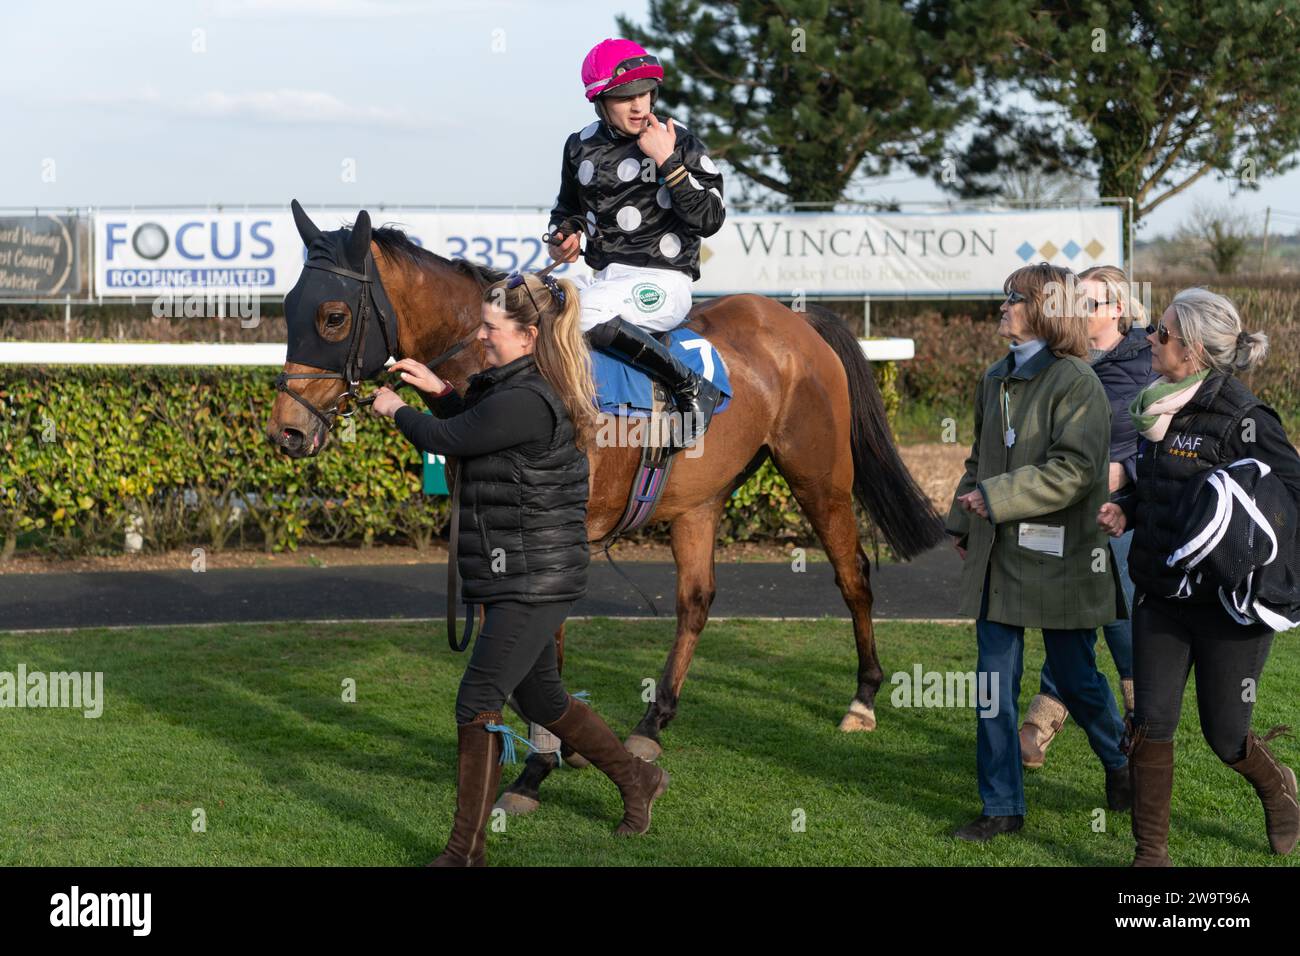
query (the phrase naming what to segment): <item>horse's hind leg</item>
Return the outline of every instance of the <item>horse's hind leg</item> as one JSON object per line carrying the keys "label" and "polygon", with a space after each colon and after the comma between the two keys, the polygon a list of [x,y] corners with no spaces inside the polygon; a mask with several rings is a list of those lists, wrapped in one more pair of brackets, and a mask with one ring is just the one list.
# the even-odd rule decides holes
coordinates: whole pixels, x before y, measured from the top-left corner
{"label": "horse's hind leg", "polygon": [[710,607],[715,595],[714,552],[718,524],[726,498],[706,503],[678,516],[671,524],[671,546],[677,569],[676,607],[677,613],[677,633],[660,681],[655,688],[645,714],[625,743],[627,750],[651,762],[662,753],[659,733],[675,716],[680,695],[700,633],[706,624]]}
{"label": "horse's hind leg", "polygon": [[[575,751],[566,743],[561,741],[560,753],[564,763],[568,765],[571,769],[578,770],[588,767],[591,763],[585,757]],[[564,665],[564,654],[565,626],[562,622],[556,634],[557,669],[562,676]]]}
{"label": "horse's hind leg", "polygon": [[822,543],[835,573],[836,583],[851,613],[858,656],[858,688],[839,726],[842,731],[870,731],[876,727],[875,698],[883,679],[874,639],[869,561],[861,546],[852,503],[853,464],[850,452],[847,420],[840,429],[834,425],[834,416],[817,416],[834,428],[835,439],[831,442],[823,429],[789,428],[783,442],[773,443],[773,458]]}

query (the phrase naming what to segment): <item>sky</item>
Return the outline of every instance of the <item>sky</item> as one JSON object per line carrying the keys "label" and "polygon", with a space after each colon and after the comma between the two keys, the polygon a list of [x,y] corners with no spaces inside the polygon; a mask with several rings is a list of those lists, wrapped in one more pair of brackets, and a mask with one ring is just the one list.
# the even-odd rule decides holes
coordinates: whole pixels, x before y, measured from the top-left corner
{"label": "sky", "polygon": [[[590,45],[616,32],[616,13],[645,23],[648,3],[571,0],[47,0],[5,4],[0,59],[5,66],[4,147],[0,151],[0,208],[178,204],[285,205],[295,196],[305,203],[377,207],[421,204],[550,206],[556,193],[564,138],[594,118],[579,81],[579,66]],[[1227,185],[1208,177],[1149,216],[1138,238],[1171,234],[1198,202],[1226,203],[1262,221],[1265,206],[1290,214],[1273,218],[1273,233],[1300,229],[1299,169],[1232,198]],[[932,183],[899,170],[864,191],[906,201],[946,198]]]}

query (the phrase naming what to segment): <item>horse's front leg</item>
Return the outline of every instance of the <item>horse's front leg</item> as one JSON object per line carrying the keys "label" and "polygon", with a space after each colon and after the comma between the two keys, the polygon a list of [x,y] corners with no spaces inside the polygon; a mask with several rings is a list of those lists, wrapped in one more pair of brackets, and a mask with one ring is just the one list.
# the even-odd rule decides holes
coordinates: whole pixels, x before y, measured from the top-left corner
{"label": "horse's front leg", "polygon": [[676,637],[659,684],[653,686],[646,713],[626,741],[627,750],[648,761],[655,761],[662,752],[660,733],[675,716],[682,688],[693,657],[700,633],[706,625],[710,607],[715,595],[714,550],[718,524],[722,511],[722,502],[710,502],[676,517],[671,526],[671,546],[677,569],[676,609],[677,613]]}

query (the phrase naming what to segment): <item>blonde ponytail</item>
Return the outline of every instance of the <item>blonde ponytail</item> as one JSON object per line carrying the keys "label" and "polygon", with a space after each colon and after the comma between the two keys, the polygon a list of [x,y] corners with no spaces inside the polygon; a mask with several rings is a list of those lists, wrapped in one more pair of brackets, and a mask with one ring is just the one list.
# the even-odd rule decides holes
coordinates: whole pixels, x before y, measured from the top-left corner
{"label": "blonde ponytail", "polygon": [[561,297],[554,296],[549,285],[529,273],[521,284],[510,290],[504,281],[496,283],[484,291],[484,300],[503,309],[520,327],[537,326],[537,335],[534,356],[538,370],[552,388],[564,406],[574,427],[576,445],[586,451],[595,432],[598,419],[595,401],[595,388],[590,353],[579,325],[581,309],[577,287],[568,279],[556,280]]}
{"label": "blonde ponytail", "polygon": [[594,381],[590,353],[579,325],[581,310],[577,286],[571,281],[562,278],[557,281],[565,302],[552,319],[549,308],[547,318],[541,322],[535,351],[538,369],[551,385],[566,408],[574,426],[578,448],[586,449],[597,424]]}

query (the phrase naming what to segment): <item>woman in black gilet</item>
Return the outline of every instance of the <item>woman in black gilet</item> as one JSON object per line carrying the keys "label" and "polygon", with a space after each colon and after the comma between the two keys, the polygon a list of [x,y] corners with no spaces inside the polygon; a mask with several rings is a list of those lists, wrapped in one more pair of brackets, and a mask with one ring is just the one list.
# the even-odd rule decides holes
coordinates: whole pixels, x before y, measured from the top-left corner
{"label": "woman in black gilet", "polygon": [[1136,847],[1134,866],[1169,866],[1168,837],[1174,769],[1174,738],[1188,674],[1195,669],[1201,731],[1219,759],[1248,780],[1262,801],[1270,846],[1279,855],[1292,852],[1300,829],[1295,773],[1272,753],[1267,744],[1284,726],[1259,736],[1251,727],[1256,688],[1275,633],[1266,623],[1240,623],[1229,614],[1217,588],[1193,585],[1169,560],[1188,532],[1180,510],[1186,490],[1207,470],[1252,457],[1267,464],[1295,498],[1300,501],[1300,460],[1274,410],[1260,402],[1236,376],[1258,364],[1268,348],[1265,334],[1245,331],[1236,309],[1227,298],[1197,287],[1179,292],[1157,326],[1149,327],[1153,370],[1161,376],[1138,395],[1129,411],[1139,434],[1135,485],[1130,496],[1101,507],[1097,522],[1113,536],[1135,529],[1128,565],[1137,592],[1133,617],[1135,712],[1129,763],[1133,789],[1132,824]]}
{"label": "woman in black gilet", "polygon": [[515,275],[486,289],[478,341],[483,345],[488,368],[471,378],[463,398],[420,362],[407,358],[395,364],[404,381],[439,398],[436,418],[406,406],[390,389],[379,390],[373,411],[393,418],[406,437],[422,451],[452,456],[460,462],[459,566],[465,601],[485,605],[487,615],[459,689],[456,707],[459,746],[457,807],[451,837],[434,866],[485,866],[485,829],[501,774],[502,706],[511,695],[521,710],[607,774],[619,787],[626,808],[617,835],[647,832],[653,802],[669,785],[666,772],[630,754],[606,724],[583,702],[568,695],[559,677],[554,634],[585,591],[589,554],[586,525],[589,480],[586,447],[593,439],[596,417],[590,358],[579,328],[580,306],[575,286],[566,280]]}

